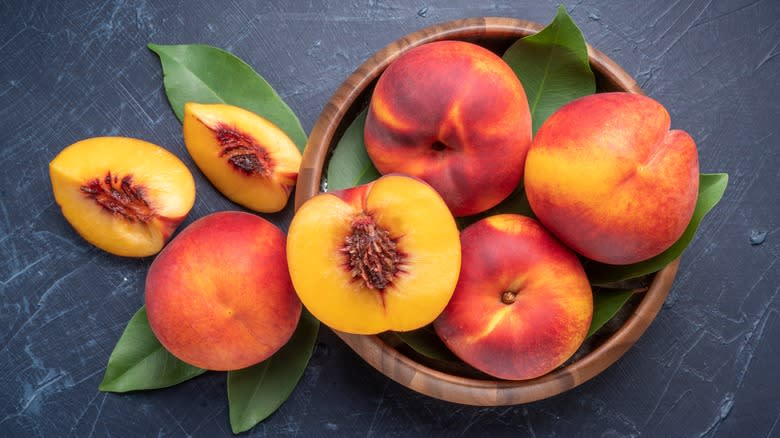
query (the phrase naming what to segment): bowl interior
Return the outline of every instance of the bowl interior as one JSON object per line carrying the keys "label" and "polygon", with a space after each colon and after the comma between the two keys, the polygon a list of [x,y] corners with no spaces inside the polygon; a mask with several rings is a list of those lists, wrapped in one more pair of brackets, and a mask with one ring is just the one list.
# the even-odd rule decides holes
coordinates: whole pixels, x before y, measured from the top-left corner
{"label": "bowl interior", "polygon": [[[484,375],[466,366],[458,366],[429,359],[400,344],[391,336],[362,336],[336,332],[338,336],[370,364],[389,377],[410,388],[430,396],[458,403],[493,406],[530,402],[554,395],[576,386],[598,374],[615,361],[638,339],[656,315],[671,287],[680,260],[668,266],[654,276],[647,292],[632,298],[629,303],[611,323],[583,345],[571,360],[555,371],[539,378],[525,381],[503,381]],[[327,103],[313,129],[304,154],[296,190],[295,202],[296,210],[305,201],[326,188],[328,160],[339,140],[358,114],[368,106],[373,88],[382,71],[399,56],[409,49],[428,42],[449,39],[468,41],[481,45],[500,55],[516,40],[539,31],[543,26],[529,21],[495,17],[482,17],[449,22],[422,29],[393,42],[375,54],[350,75]],[[591,67],[596,75],[598,92],[623,91],[642,94],[641,90],[631,76],[604,54],[588,46]]]}

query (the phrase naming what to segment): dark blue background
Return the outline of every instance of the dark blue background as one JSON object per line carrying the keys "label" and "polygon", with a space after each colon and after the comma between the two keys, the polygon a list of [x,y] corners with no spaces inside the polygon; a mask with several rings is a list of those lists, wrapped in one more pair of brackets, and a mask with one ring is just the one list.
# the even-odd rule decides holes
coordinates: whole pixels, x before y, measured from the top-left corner
{"label": "dark blue background", "polygon": [[[213,372],[171,389],[122,395],[97,392],[109,354],[130,316],[142,305],[143,280],[151,259],[133,260],[112,256],[85,243],[65,221],[52,197],[47,164],[64,147],[87,136],[108,135],[136,136],[167,147],[195,169],[182,143],[181,126],[166,102],[158,59],[146,47],[146,43],[207,43],[232,51],[257,69],[292,107],[308,132],[326,101],[348,74],[379,48],[407,33],[437,22],[479,15],[518,17],[546,23],[553,17],[557,2],[377,0],[345,1],[117,1],[7,1],[0,2],[0,434],[4,436],[230,436],[224,374]],[[732,178],[723,201],[705,221],[683,259],[678,279],[660,314],[639,342],[616,364],[595,379],[561,396],[523,406],[482,408],[455,405],[418,395],[375,372],[325,328],[301,384],[282,408],[251,432],[254,436],[407,436],[442,435],[491,436],[502,434],[537,436],[780,436],[779,309],[780,273],[779,154],[780,96],[780,2],[773,0],[632,1],[588,0],[565,4],[591,44],[608,54],[633,75],[648,94],[668,106],[675,127],[688,130],[698,142],[702,172],[727,171]],[[196,170],[198,197],[187,223],[210,212],[237,208],[215,191]],[[753,246],[749,241],[750,231],[768,231],[765,243]],[[269,217],[285,228],[292,213],[289,209]]]}

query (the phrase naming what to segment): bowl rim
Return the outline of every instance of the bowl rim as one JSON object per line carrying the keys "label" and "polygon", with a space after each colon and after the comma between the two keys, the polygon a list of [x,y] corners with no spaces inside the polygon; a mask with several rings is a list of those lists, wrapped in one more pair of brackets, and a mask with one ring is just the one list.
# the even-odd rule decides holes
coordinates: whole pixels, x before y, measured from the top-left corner
{"label": "bowl rim", "polygon": [[[451,375],[424,365],[401,353],[377,336],[355,335],[333,330],[335,334],[368,363],[386,376],[411,389],[435,398],[457,403],[484,406],[497,406],[527,403],[553,396],[575,387],[596,376],[616,361],[633,345],[649,326],[661,307],[672,286],[679,264],[679,257],[657,273],[647,291],[637,307],[620,328],[599,346],[574,362],[538,378],[523,381],[483,380]],[[295,211],[307,200],[320,192],[323,168],[332,146],[338,139],[334,138],[348,111],[364,91],[376,80],[386,67],[406,51],[421,44],[444,39],[519,38],[539,32],[545,26],[531,21],[505,17],[474,17],[445,22],[426,27],[408,34],[392,42],[371,56],[349,76],[329,99],[315,123],[304,151],[295,192]],[[587,45],[590,66],[597,75],[624,90],[635,94],[644,94],[633,78],[605,54]]]}

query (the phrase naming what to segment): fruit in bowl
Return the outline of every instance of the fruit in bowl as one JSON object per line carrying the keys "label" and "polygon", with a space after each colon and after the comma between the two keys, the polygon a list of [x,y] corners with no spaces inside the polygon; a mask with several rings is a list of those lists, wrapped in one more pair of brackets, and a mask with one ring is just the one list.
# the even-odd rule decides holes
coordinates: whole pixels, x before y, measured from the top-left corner
{"label": "fruit in bowl", "polygon": [[469,226],[461,233],[462,267],[457,286],[450,302],[434,324],[436,332],[450,349],[465,362],[488,374],[502,379],[521,380],[539,377],[560,366],[581,346],[590,326],[593,308],[591,288],[582,266],[575,254],[551,235],[535,220],[520,215],[505,214],[487,217]]}
{"label": "fruit in bowl", "polygon": [[660,254],[678,240],[691,220],[698,195],[699,173],[697,148],[691,136],[680,130],[670,130],[670,115],[660,103],[648,97],[629,93],[600,93],[577,99],[560,108],[545,121],[535,137],[526,161],[525,189],[531,207],[544,226],[575,251],[593,260],[611,264],[627,264],[639,262]]}
{"label": "fruit in bowl", "polygon": [[[503,405],[529,402],[554,395],[576,386],[598,374],[621,356],[644,331],[660,308],[674,278],[678,263],[674,261],[655,275],[648,291],[636,297],[629,317],[621,322],[617,331],[606,333],[594,343],[589,343],[586,351],[578,352],[570,361],[542,376],[526,380],[503,380],[453,367],[436,360],[429,360],[387,335],[365,336],[337,331],[337,335],[370,364],[389,377],[421,393],[458,403],[481,405]],[[506,18],[476,18],[447,23],[415,32],[389,45],[367,61],[339,88],[314,125],[303,159],[300,180],[296,190],[296,207],[300,208],[305,201],[319,193],[330,153],[343,138],[339,137],[358,117],[372,99],[372,94],[381,74],[398,59],[416,47],[438,40],[460,40],[477,43],[497,53],[502,53],[518,39],[539,32],[543,26],[525,21]],[[632,78],[606,56],[588,47],[589,62],[596,74],[599,91],[627,91],[638,94],[642,93]],[[500,161],[506,157],[498,156],[491,159]]]}
{"label": "fruit in bowl", "polygon": [[365,124],[365,142],[367,151],[377,169],[383,174],[398,172],[418,177],[432,185],[441,195],[455,216],[473,215],[491,208],[507,197],[521,181],[527,149],[531,142],[531,117],[525,92],[521,83],[510,67],[496,54],[475,44],[461,41],[437,41],[410,49],[389,65],[379,79],[373,92]]}
{"label": "fruit in bowl", "polygon": [[350,333],[374,334],[389,330],[403,331],[416,329],[432,322],[447,304],[455,288],[461,261],[459,234],[454,219],[441,198],[428,184],[410,176],[387,175],[371,183],[350,189],[322,194],[312,198],[299,208],[290,225],[287,245],[288,265],[295,289],[307,309],[318,319],[334,329]]}

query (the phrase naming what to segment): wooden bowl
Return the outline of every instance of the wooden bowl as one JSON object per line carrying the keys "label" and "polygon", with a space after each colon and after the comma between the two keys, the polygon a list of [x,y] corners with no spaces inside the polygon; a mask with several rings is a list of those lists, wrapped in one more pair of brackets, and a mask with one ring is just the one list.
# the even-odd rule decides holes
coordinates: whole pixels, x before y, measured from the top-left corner
{"label": "wooden bowl", "polygon": [[[617,328],[605,338],[584,347],[567,364],[544,376],[527,381],[505,381],[478,374],[458,373],[413,354],[405,353],[385,337],[354,335],[336,331],[337,335],[368,363],[390,378],[418,392],[455,403],[485,406],[510,405],[531,402],[558,394],[591,379],[617,360],[633,345],[651,323],[662,305],[672,285],[679,263],[679,259],[655,274],[647,292],[633,300],[633,309],[617,321]],[[303,202],[320,192],[327,160],[344,132],[360,111],[367,107],[376,81],[385,68],[407,50],[422,44],[445,39],[464,40],[484,46],[500,54],[516,40],[539,31],[543,26],[529,21],[507,18],[484,17],[458,20],[428,27],[405,36],[383,48],[350,75],[327,103],[314,126],[304,153],[296,189],[295,204],[296,211]],[[601,52],[588,46],[591,67],[596,75],[598,91],[625,91],[642,94],[642,90],[623,69]]]}

